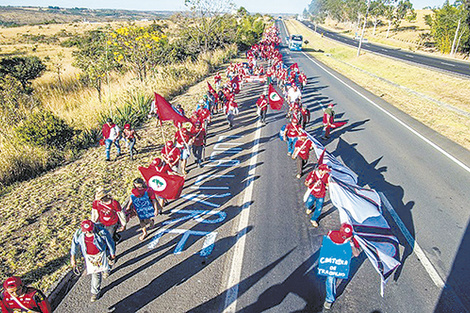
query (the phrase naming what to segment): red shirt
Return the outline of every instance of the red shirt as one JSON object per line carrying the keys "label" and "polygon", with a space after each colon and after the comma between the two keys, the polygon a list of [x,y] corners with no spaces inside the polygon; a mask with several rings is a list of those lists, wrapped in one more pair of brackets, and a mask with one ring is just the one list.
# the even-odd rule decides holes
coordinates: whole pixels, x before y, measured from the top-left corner
{"label": "red shirt", "polygon": [[196,146],[202,146],[206,143],[205,142],[206,133],[204,128],[201,128],[198,130],[194,128],[194,129],[191,130],[193,135],[194,140],[193,145]]}
{"label": "red shirt", "polygon": [[[51,307],[46,297],[41,291],[31,287],[23,287],[27,289],[26,290],[25,294],[16,298],[27,308],[38,312],[45,313],[51,313],[52,311]],[[23,312],[22,307],[19,305],[17,303],[7,291],[2,292],[2,301],[0,301],[1,312],[4,313]]]}
{"label": "red shirt", "polygon": [[95,255],[100,253],[100,251],[93,242],[94,240],[94,235],[89,237],[86,235],[84,236],[84,240],[86,247],[86,253],[90,255]]}
{"label": "red shirt", "polygon": [[115,127],[115,124],[108,125],[110,124],[106,123],[105,123],[102,128],[102,134],[105,139],[108,139],[110,134],[111,129]]}
{"label": "red shirt", "polygon": [[104,204],[99,200],[95,200],[92,205],[93,209],[97,210],[99,214],[99,222],[105,226],[109,226],[114,225],[119,222],[119,218],[117,214],[117,212],[118,212],[122,211],[121,204],[120,206],[119,202],[113,199],[110,204]]}
{"label": "red shirt", "polygon": [[177,148],[173,146],[174,147],[169,148],[166,146],[165,145],[161,151],[161,154],[170,162],[170,166],[173,166],[178,160],[180,156],[180,150]]}
{"label": "red shirt", "polygon": [[313,170],[315,171],[310,172],[305,181],[309,183],[308,187],[313,190],[311,190],[311,194],[316,198],[324,198],[326,193],[326,188],[328,184],[328,182],[329,174],[327,173],[320,177],[319,176],[318,170]]}
{"label": "red shirt", "polygon": [[256,104],[262,111],[266,111],[267,110],[268,102],[265,96],[263,95],[257,100]]}
{"label": "red shirt", "polygon": [[289,123],[286,127],[286,136],[292,138],[298,137],[302,132],[301,126],[297,124],[298,125],[295,125],[291,123]]}
{"label": "red shirt", "polygon": [[187,129],[185,128],[181,128],[175,132],[175,139],[177,143],[180,147],[184,147],[188,144],[191,137],[191,135]]}
{"label": "red shirt", "polygon": [[298,156],[302,158],[304,160],[308,160],[309,158],[309,154],[312,144],[313,143],[309,140],[304,141],[300,139],[298,139],[295,144],[295,148],[299,148]]}

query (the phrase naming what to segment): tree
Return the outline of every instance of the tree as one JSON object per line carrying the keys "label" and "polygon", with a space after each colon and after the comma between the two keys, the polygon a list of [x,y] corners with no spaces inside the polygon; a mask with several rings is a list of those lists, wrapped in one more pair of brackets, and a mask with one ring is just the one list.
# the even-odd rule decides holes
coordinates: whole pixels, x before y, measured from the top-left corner
{"label": "tree", "polygon": [[102,86],[105,76],[111,71],[119,67],[113,56],[107,44],[108,33],[102,30],[94,30],[86,33],[80,41],[78,45],[78,50],[73,52],[74,60],[73,65],[79,68],[83,71],[82,78],[86,83],[96,89],[100,103],[102,99]]}
{"label": "tree", "polygon": [[24,91],[29,94],[32,92],[31,81],[41,76],[46,69],[46,65],[36,56],[31,56],[29,57],[21,57],[3,58],[0,62],[0,74],[2,77],[6,75],[10,75],[18,80],[21,84]]}
{"label": "tree", "polygon": [[371,2],[370,7],[369,13],[371,16],[373,20],[372,22],[374,26],[373,31],[373,35],[375,35],[377,25],[378,25],[380,21],[380,17],[384,16],[386,8],[385,4],[383,0],[376,0]]}
{"label": "tree", "polygon": [[229,0],[185,0],[185,6],[189,8],[193,23],[186,23],[195,31],[194,35],[201,40],[201,44],[202,52],[208,52],[211,48],[211,41],[216,35],[214,31],[217,25],[222,23],[223,19],[228,16],[226,15],[233,10],[234,4]]}

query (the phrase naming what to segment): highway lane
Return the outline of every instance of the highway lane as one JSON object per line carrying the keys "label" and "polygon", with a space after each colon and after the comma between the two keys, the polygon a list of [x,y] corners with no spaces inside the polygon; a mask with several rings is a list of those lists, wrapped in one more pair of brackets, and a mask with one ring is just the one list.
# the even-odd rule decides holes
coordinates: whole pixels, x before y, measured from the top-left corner
{"label": "highway lane", "polygon": [[[357,173],[361,184],[366,184],[386,195],[410,232],[414,236],[441,277],[459,296],[467,308],[470,302],[464,290],[468,287],[468,256],[468,247],[462,244],[468,241],[468,210],[470,173],[404,127],[379,108],[383,108],[426,137],[431,139],[434,143],[458,156],[460,160],[468,165],[469,155],[468,151],[444,138],[408,116],[338,74],[334,73],[354,89],[373,101],[376,105],[371,104],[357,93],[346,87],[330,74],[331,70],[325,71],[319,63],[313,63],[303,53],[287,52],[290,62],[298,62],[301,68],[306,71],[315,94],[306,96],[319,122],[321,114],[317,104],[333,102],[337,104],[336,111],[350,122],[347,127],[338,131],[336,137],[328,143],[327,149],[340,157],[344,163]],[[420,264],[415,265],[408,256],[398,283],[407,280],[411,286],[415,284],[434,289],[433,283],[425,282],[427,275]],[[435,306],[439,302],[439,308],[448,300],[446,291],[441,296],[438,288],[432,298]],[[411,269],[415,273],[407,278],[403,277],[405,272]],[[451,305],[456,308],[456,304]]]}
{"label": "highway lane", "polygon": [[[399,48],[393,48],[388,46],[375,44],[368,42],[363,42],[361,49],[376,53],[382,55],[395,58],[404,61],[418,64],[424,66],[448,72],[470,78],[470,63],[462,61],[444,58],[435,57],[409,51],[403,50]],[[354,47],[358,47],[359,41],[335,32],[331,31],[317,25],[316,32],[324,35],[324,36],[340,42]],[[312,22],[304,21],[302,23],[313,31],[315,31],[315,26]]]}

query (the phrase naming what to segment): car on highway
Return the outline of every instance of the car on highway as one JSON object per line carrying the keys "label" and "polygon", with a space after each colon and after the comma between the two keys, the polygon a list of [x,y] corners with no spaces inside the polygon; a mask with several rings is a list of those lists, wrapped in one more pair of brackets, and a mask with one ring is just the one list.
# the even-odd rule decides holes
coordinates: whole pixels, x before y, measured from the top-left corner
{"label": "car on highway", "polygon": [[291,35],[290,39],[289,40],[289,49],[292,51],[301,51],[302,49],[303,38],[302,35]]}

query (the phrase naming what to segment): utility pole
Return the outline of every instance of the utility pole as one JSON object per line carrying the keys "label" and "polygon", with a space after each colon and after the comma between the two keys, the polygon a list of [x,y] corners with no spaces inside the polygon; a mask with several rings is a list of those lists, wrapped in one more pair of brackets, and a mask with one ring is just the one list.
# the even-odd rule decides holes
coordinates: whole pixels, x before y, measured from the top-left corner
{"label": "utility pole", "polygon": [[357,54],[358,58],[360,55],[360,53],[362,44],[365,31],[365,27],[367,22],[367,18],[370,7],[371,0],[367,0],[367,8],[364,20],[364,22],[363,26],[359,43]]}

